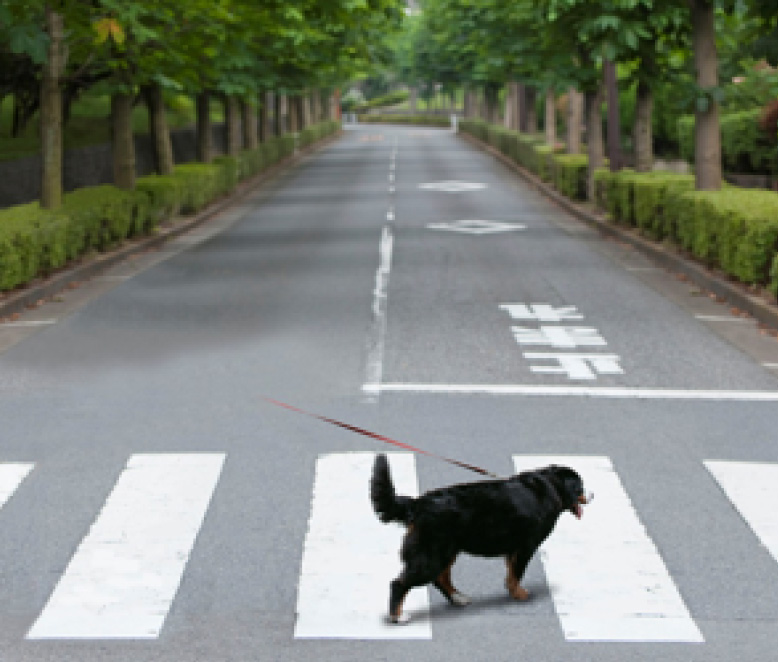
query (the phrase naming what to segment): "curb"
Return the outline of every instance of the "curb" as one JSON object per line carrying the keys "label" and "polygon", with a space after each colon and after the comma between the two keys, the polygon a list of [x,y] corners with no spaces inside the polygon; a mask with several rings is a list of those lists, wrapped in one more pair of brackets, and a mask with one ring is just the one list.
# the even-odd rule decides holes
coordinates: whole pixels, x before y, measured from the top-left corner
{"label": "curb", "polygon": [[338,139],[342,134],[342,130],[286,158],[251,178],[242,182],[228,195],[217,200],[193,216],[177,217],[167,220],[165,225],[159,226],[155,234],[149,236],[126,240],[119,248],[91,257],[80,257],[81,262],[68,266],[45,278],[19,287],[18,291],[10,291],[4,299],[0,300],[0,320],[36,307],[63,290],[75,287],[113,266],[135,255],[159,246],[203,224],[227,208],[247,197],[265,183],[295,166],[305,158]]}
{"label": "curb", "polygon": [[666,269],[683,275],[699,287],[728,302],[733,306],[747,313],[764,325],[778,330],[778,306],[753,293],[747,291],[745,285],[733,282],[727,278],[686,257],[671,247],[648,240],[634,231],[608,222],[604,216],[599,216],[573,202],[531,173],[491,146],[470,135],[458,133],[460,137],[475,146],[489,153],[513,170],[527,182],[570,214],[597,230],[603,235],[616,238],[630,245]]}

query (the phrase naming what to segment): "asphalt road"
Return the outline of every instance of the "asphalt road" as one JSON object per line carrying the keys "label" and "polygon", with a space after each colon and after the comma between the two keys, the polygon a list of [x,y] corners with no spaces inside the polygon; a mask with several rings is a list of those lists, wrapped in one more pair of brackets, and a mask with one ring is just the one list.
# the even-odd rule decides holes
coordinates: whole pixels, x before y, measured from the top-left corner
{"label": "asphalt road", "polygon": [[[774,515],[777,479],[778,343],[752,323],[628,249],[575,222],[493,159],[446,130],[370,126],[351,128],[343,137],[196,231],[117,267],[0,329],[0,660],[29,661],[464,660],[770,660],[778,646],[778,566]],[[378,525],[366,509],[369,453],[391,450],[393,467],[422,490],[477,478],[459,468],[401,451],[266,403],[265,395],[508,475],[518,465],[564,456],[597,494],[579,522],[567,515],[524,577],[532,600],[516,603],[504,591],[504,562],[463,557],[454,567],[454,581],[474,602],[465,609],[450,608],[436,591],[417,590],[410,626],[393,628],[382,621],[400,530]]]}

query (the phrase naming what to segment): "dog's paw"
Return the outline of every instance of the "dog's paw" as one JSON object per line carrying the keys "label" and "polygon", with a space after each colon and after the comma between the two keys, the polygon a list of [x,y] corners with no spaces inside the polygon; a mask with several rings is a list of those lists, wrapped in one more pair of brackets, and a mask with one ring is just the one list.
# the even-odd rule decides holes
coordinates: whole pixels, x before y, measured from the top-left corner
{"label": "dog's paw", "polygon": [[449,597],[451,603],[456,606],[463,607],[471,604],[471,599],[467,596],[455,590]]}
{"label": "dog's paw", "polygon": [[391,613],[388,617],[388,622],[394,625],[405,625],[409,623],[411,619],[409,615],[405,613],[401,613],[398,615],[391,615]]}
{"label": "dog's paw", "polygon": [[510,589],[509,590],[511,597],[519,601],[526,601],[530,599],[531,595],[529,591],[520,586],[516,585],[516,586]]}

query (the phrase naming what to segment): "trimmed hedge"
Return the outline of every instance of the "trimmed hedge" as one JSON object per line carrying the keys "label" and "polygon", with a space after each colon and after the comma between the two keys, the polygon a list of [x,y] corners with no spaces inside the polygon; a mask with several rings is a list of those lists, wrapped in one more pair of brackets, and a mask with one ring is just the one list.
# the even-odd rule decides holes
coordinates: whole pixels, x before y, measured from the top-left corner
{"label": "trimmed hedge", "polygon": [[[633,226],[652,238],[676,243],[710,265],[718,267],[744,283],[765,285],[778,297],[778,196],[775,192],[726,186],[720,191],[711,192],[695,191],[695,176],[662,171],[643,173],[625,170],[614,173],[600,168],[595,174],[596,204],[609,212],[613,220]],[[561,193],[576,200],[586,200],[586,179],[588,160],[585,155],[556,154],[548,147],[533,138],[476,120],[462,120],[459,129],[493,146],[546,180],[550,179]]]}
{"label": "trimmed hedge", "polygon": [[562,194],[575,200],[587,200],[587,188],[586,184],[588,164],[588,159],[587,155],[567,154],[556,154],[551,157],[553,171],[552,172],[553,182],[555,186]]}
{"label": "trimmed hedge", "polygon": [[[62,207],[54,212],[41,209],[37,202],[0,210],[0,290],[8,290],[30,281],[39,275],[44,275],[87,252],[94,250],[103,251],[131,237],[152,233],[159,224],[179,213],[196,212],[215,199],[229,192],[239,181],[294,153],[298,139],[290,133],[264,143],[255,150],[247,150],[235,157],[227,156],[219,157],[210,164],[186,164],[175,167],[172,175],[162,176],[155,175],[139,178],[134,191],[126,191],[110,185],[83,188],[64,195]],[[340,127],[339,122],[324,122],[309,128],[299,134],[299,145],[306,146],[338,131]]]}

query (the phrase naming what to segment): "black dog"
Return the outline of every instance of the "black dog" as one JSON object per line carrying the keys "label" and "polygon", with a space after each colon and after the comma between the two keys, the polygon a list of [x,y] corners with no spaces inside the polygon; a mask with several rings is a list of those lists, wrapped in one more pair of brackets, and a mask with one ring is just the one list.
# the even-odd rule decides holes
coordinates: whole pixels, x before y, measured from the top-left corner
{"label": "black dog", "polygon": [[403,599],[411,589],[432,582],[453,605],[462,606],[469,604],[469,598],[456,590],[451,581],[451,569],[460,551],[486,557],[505,556],[508,571],[506,585],[511,596],[518,600],[527,600],[530,594],[519,585],[527,565],[537,549],[552,531],[559,516],[567,509],[580,519],[582,511],[581,505],[588,503],[580,476],[570,468],[555,466],[524,472],[507,479],[456,485],[427,492],[419,498],[396,495],[386,456],[380,453],[375,460],[370,487],[370,494],[374,509],[382,523],[399,522],[408,527],[400,553],[405,568],[390,585],[389,619],[395,623],[408,621],[402,612]]}

